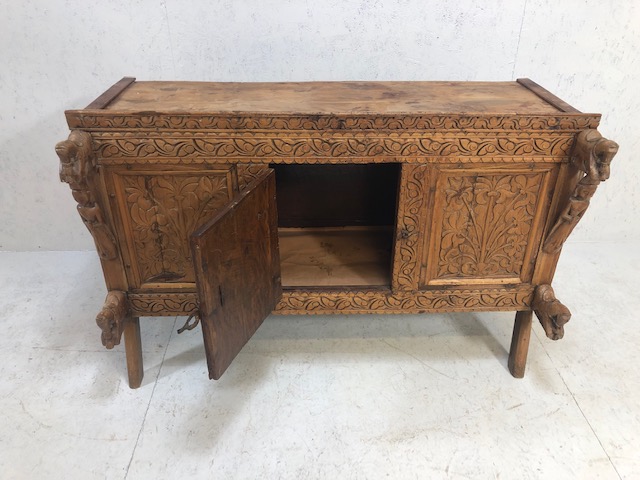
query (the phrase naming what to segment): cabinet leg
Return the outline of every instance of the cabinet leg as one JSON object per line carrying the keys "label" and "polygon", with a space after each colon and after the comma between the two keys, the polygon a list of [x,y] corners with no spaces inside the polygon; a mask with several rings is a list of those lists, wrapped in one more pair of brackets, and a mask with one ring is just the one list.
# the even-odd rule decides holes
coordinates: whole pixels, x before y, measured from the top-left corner
{"label": "cabinet leg", "polygon": [[508,364],[509,369],[513,377],[518,378],[523,378],[524,376],[528,351],[529,347],[532,324],[532,311],[518,311],[515,318],[513,333],[509,355]]}
{"label": "cabinet leg", "polygon": [[130,317],[125,321],[124,330],[124,334],[126,357],[128,375],[130,388],[134,389],[140,387],[144,373],[142,353],[142,347],[139,321],[139,317]]}

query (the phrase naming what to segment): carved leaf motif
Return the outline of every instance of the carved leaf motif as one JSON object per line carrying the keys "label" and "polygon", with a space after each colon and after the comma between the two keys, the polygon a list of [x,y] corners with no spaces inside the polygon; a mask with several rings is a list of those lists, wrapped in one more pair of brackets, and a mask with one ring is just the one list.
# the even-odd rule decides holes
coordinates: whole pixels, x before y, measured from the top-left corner
{"label": "carved leaf motif", "polygon": [[493,310],[510,309],[526,306],[530,303],[532,294],[531,287],[524,289],[464,290],[401,292],[394,294],[388,294],[381,292],[335,292],[285,291],[275,311],[284,314],[337,313],[365,313],[374,311],[397,312],[409,312],[462,311],[480,308]]}
{"label": "carved leaf motif", "polygon": [[455,176],[447,176],[442,187],[445,203],[436,278],[483,277],[511,277],[520,275],[540,189],[543,177],[542,173],[509,175]]}
{"label": "carved leaf motif", "polygon": [[[463,289],[452,289],[414,292],[399,292],[395,294],[382,291],[355,291],[351,292],[311,291],[297,290],[284,292],[275,310],[278,314],[367,313],[379,311],[402,313],[409,312],[462,311],[480,308],[490,310],[511,310],[529,306],[533,295],[533,289],[530,285],[514,288],[479,289],[475,290]],[[129,298],[133,315],[188,315],[197,309],[197,293],[177,294],[173,293],[130,294]]]}
{"label": "carved leaf motif", "polygon": [[175,294],[177,293],[164,293],[160,294],[129,294],[128,298],[130,305],[132,314],[137,315],[151,315],[155,316],[176,315],[188,315],[196,311],[198,307],[197,295],[193,293]]}
{"label": "carved leaf motif", "polygon": [[194,282],[194,275],[190,256],[189,235],[200,225],[213,215],[216,210],[228,202],[230,193],[226,175],[212,174],[199,176],[169,175],[127,175],[122,177],[133,237],[135,256],[142,283],[157,281],[172,282],[170,281]]}
{"label": "carved leaf motif", "polygon": [[149,157],[215,157],[219,159],[244,157],[295,158],[318,157],[328,158],[353,157],[378,157],[382,155],[409,157],[438,156],[463,157],[477,156],[568,156],[573,140],[572,135],[559,133],[520,134],[504,136],[482,133],[449,134],[435,133],[427,137],[423,134],[393,133],[381,138],[379,134],[363,133],[338,134],[333,131],[329,137],[316,133],[290,133],[286,136],[279,136],[272,133],[230,134],[191,132],[184,132],[179,134],[150,134],[143,137],[126,133],[95,133],[95,144],[102,160],[132,157],[139,159]]}
{"label": "carved leaf motif", "polygon": [[244,190],[249,183],[263,172],[267,168],[267,165],[257,164],[237,164],[236,167],[238,179],[238,186],[239,190]]}
{"label": "carved leaf motif", "polygon": [[196,115],[129,114],[124,116],[105,113],[101,115],[78,113],[68,115],[71,128],[90,128],[127,129],[150,128],[175,129],[250,130],[260,129],[275,130],[410,130],[450,130],[454,129],[477,130],[495,129],[514,130],[569,130],[576,131],[588,128],[596,128],[599,122],[599,115],[577,116],[562,115],[554,116],[517,115],[519,116],[489,115],[470,116],[466,115],[390,116],[315,116],[311,117],[299,116],[241,116],[225,115],[218,116]]}
{"label": "carved leaf motif", "polygon": [[426,170],[424,166],[416,165],[404,165],[402,171],[400,190],[401,199],[398,205],[398,228],[402,233],[396,238],[396,256],[394,276],[395,288],[402,290],[414,290],[418,288],[417,283],[419,264],[418,264],[420,244],[419,239],[419,233],[423,227],[422,223],[424,218],[423,211],[424,201],[427,194],[425,190],[426,184]]}

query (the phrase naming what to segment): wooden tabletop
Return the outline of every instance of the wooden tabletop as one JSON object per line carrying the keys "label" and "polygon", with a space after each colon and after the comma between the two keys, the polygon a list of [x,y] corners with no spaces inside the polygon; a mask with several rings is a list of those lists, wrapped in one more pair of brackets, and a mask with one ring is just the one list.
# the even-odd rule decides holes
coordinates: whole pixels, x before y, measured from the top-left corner
{"label": "wooden tabletop", "polygon": [[[102,108],[110,112],[136,113],[145,112],[180,113],[272,113],[313,115],[386,114],[556,114],[565,111],[577,111],[531,81],[527,80],[516,82],[355,82],[235,83],[186,82],[176,81],[129,81],[100,105],[98,100],[87,108]],[[107,91],[101,98],[108,98]]]}

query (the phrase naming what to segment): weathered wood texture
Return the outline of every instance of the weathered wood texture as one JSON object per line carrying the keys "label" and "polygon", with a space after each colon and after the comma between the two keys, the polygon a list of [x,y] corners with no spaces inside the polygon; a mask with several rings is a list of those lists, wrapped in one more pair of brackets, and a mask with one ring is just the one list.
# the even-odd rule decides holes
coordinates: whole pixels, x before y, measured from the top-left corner
{"label": "weathered wood texture", "polygon": [[274,308],[281,293],[280,264],[278,244],[275,178],[273,171],[269,170],[259,177],[208,222],[193,234],[192,239],[199,299],[199,312],[201,320],[210,378],[218,379],[227,368],[240,350]]}
{"label": "weathered wood texture", "polygon": [[570,105],[548,91],[530,79],[522,78],[517,80],[518,83],[528,89],[543,100],[551,105],[555,106],[560,111],[572,113],[580,113],[579,111]]}
{"label": "weathered wood texture", "polygon": [[92,102],[86,108],[87,110],[98,109],[103,109],[105,108],[128,87],[135,82],[135,77],[124,77]]}
{"label": "weathered wood texture", "polygon": [[136,82],[107,106],[108,110],[122,112],[154,111],[159,112],[195,112],[199,113],[220,112],[243,112],[277,114],[333,114],[372,113],[376,115],[390,113],[503,113],[512,114],[525,113],[548,114],[558,113],[559,109],[529,90],[514,82],[315,82],[293,83],[234,83],[170,82]]}
{"label": "weathered wood texture", "polygon": [[118,220],[116,229],[125,247],[122,253],[126,266],[129,285],[133,288],[159,288],[165,285],[193,285],[195,279],[188,239],[192,232],[208,220],[220,209],[227,205],[237,191],[238,180],[234,170],[228,166],[212,165],[197,169],[187,167],[168,169],[120,169],[108,170],[106,182],[108,191],[113,192],[112,202],[114,215]]}
{"label": "weathered wood texture", "polygon": [[[596,132],[601,115],[581,113],[527,78],[512,82],[354,82],[258,83],[134,82],[124,78],[87,108],[65,112],[72,134],[56,148],[61,160],[61,178],[70,185],[81,216],[96,241],[108,289],[124,294],[126,315],[175,315],[201,312],[212,376],[217,378],[272,307],[278,313],[337,313],[475,311],[518,310],[509,364],[514,377],[524,374],[532,308],[536,310],[548,335],[559,339],[567,316],[549,290],[562,245],[583,214],[598,184],[607,178],[617,145]],[[230,205],[256,197],[250,185],[271,185],[270,165],[278,170],[282,227],[389,227],[390,257],[371,271],[389,271],[385,282],[361,279],[357,288],[345,281],[293,286],[278,294],[268,273],[276,270],[273,252],[261,265],[248,263],[241,278],[235,269],[238,244],[258,248],[257,235],[266,233],[252,220],[241,221]],[[117,344],[123,328],[131,343],[132,385],[141,379],[141,356],[133,324],[102,321],[108,345]],[[216,234],[206,238],[206,252],[193,256],[188,237],[216,217],[219,221]],[[313,253],[304,269],[309,272],[340,261],[339,249],[322,240],[322,255],[335,253],[328,264]],[[239,295],[219,306],[221,286]],[[219,215],[224,210],[235,223],[230,227]],[[215,329],[230,338],[227,350]],[[233,231],[247,236],[231,241]],[[276,205],[263,215],[275,216]],[[308,274],[302,283],[314,282]],[[266,242],[272,248],[277,239]]]}
{"label": "weathered wood texture", "polygon": [[284,287],[373,286],[384,286],[388,288],[391,284],[391,252],[393,241],[393,228],[373,227],[356,227],[306,228],[280,228],[278,232],[282,274],[282,283]]}

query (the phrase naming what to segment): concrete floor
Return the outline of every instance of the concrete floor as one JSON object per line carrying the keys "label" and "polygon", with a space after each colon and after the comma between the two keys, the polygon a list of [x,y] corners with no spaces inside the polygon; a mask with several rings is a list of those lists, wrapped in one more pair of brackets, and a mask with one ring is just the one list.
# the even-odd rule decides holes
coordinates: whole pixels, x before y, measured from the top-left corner
{"label": "concrete floor", "polygon": [[567,244],[554,283],[557,295],[574,313],[563,340],[552,343],[535,322],[526,376],[521,381],[510,377],[506,365],[513,317],[511,313],[374,316],[269,317],[219,382],[208,381],[200,330],[175,335],[183,318],[143,318],[145,379],[140,390],[128,389],[123,345],[109,352],[101,346],[94,318],[106,294],[95,252],[0,253],[0,479],[156,479],[207,478],[288,479],[415,478],[596,479],[640,478],[640,318],[640,244]]}

